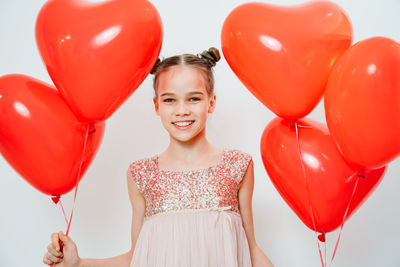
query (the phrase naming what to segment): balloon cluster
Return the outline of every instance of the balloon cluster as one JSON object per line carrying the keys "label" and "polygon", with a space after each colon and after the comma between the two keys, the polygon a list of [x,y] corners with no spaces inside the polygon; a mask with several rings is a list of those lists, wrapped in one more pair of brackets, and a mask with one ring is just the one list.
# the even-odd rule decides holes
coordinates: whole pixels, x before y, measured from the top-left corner
{"label": "balloon cluster", "polygon": [[[251,93],[268,108],[278,116],[267,125],[262,135],[260,147],[263,163],[272,182],[282,197],[309,229],[320,233],[318,239],[325,242],[325,234],[343,226],[345,220],[349,218],[374,190],[384,175],[387,164],[396,158],[400,153],[400,44],[386,37],[372,37],[352,45],[353,34],[350,19],[338,5],[327,1],[314,1],[296,6],[280,6],[256,2],[243,4],[232,10],[224,22],[221,35],[222,49],[229,66]],[[326,125],[304,117],[311,112],[324,95]]]}
{"label": "balloon cluster", "polygon": [[42,7],[37,18],[35,28],[36,42],[42,59],[55,86],[50,85],[28,76],[20,74],[11,74],[0,77],[0,152],[13,168],[36,189],[57,199],[61,195],[67,193],[77,185],[97,153],[104,134],[105,122],[138,87],[149,73],[160,53],[163,33],[161,19],[155,7],[148,0],[118,0],[95,3],[78,0],[49,0]]}

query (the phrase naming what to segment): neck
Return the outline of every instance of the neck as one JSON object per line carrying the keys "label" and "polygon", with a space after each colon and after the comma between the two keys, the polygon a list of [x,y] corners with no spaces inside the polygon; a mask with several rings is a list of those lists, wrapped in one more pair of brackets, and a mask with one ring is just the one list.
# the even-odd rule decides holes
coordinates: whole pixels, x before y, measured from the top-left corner
{"label": "neck", "polygon": [[212,145],[206,138],[205,129],[197,135],[188,141],[182,141],[175,139],[171,137],[169,146],[163,154],[168,155],[168,156],[177,160],[187,161],[191,161],[191,159],[198,159],[200,155],[208,154],[213,152],[218,149]]}

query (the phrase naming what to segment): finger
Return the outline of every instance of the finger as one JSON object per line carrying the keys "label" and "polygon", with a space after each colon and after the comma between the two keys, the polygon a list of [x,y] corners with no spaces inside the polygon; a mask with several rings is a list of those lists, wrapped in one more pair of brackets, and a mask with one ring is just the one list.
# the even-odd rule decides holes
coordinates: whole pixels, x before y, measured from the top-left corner
{"label": "finger", "polygon": [[63,247],[66,246],[64,245],[68,243],[72,240],[69,237],[62,233],[62,231],[60,231],[59,234],[59,236],[58,236],[60,240],[60,251],[63,251]]}
{"label": "finger", "polygon": [[70,237],[66,235],[61,231],[60,230],[58,237],[61,241],[67,242],[71,239],[68,238]]}
{"label": "finger", "polygon": [[63,253],[59,251],[56,251],[53,246],[52,244],[49,244],[47,248],[48,249],[48,253],[49,252],[53,255],[58,257],[62,257],[63,255]]}
{"label": "finger", "polygon": [[50,258],[48,253],[45,253],[43,260],[44,263],[47,264],[52,265],[53,263],[53,262]]}
{"label": "finger", "polygon": [[52,245],[55,250],[58,251],[60,250],[59,243],[59,237],[57,233],[52,233],[51,236]]}
{"label": "finger", "polygon": [[53,255],[47,252],[46,255],[47,259],[51,261],[53,263],[58,263],[62,261],[62,258],[56,257]]}
{"label": "finger", "polygon": [[48,259],[46,255],[43,259],[43,263],[48,265],[51,266],[53,265],[53,263],[49,258]]}

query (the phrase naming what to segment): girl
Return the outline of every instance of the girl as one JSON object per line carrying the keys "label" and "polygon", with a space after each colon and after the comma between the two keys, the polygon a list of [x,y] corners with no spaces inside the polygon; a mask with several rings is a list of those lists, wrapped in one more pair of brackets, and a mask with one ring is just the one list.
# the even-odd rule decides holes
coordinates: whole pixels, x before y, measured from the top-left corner
{"label": "girl", "polygon": [[[213,90],[214,80],[212,68],[221,57],[217,48],[211,48],[198,55],[186,54],[170,57],[163,60],[158,59],[151,72],[155,75],[153,83],[155,94],[153,100],[156,112],[170,137],[170,143],[166,151],[152,157],[139,159],[131,163],[127,171],[127,180],[129,196],[132,205],[131,248],[127,253],[112,258],[102,259],[82,259],[78,256],[77,247],[70,237],[65,236],[61,231],[50,236],[52,240],[42,262],[46,264],[58,263],[60,267],[90,266],[175,267],[205,266],[214,267],[273,267],[272,263],[257,245],[254,236],[252,212],[252,196],[254,181],[253,161],[249,154],[235,149],[220,149],[211,144],[206,137],[206,126],[207,114],[214,111],[216,103],[216,96]],[[63,252],[60,251],[59,241],[64,243]]]}

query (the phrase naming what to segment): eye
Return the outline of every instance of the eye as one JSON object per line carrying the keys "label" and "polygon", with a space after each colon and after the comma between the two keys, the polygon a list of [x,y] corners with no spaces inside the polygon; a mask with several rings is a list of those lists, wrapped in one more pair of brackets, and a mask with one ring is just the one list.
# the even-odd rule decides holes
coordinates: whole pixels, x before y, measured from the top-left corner
{"label": "eye", "polygon": [[197,97],[193,97],[188,100],[194,100],[191,102],[195,101],[199,101],[201,99]]}
{"label": "eye", "polygon": [[162,101],[164,102],[171,102],[175,100],[171,98],[167,98]]}

